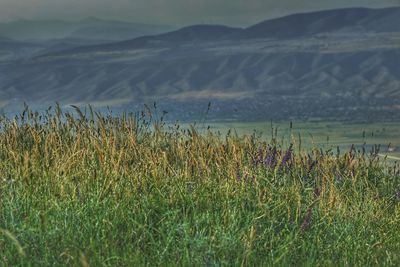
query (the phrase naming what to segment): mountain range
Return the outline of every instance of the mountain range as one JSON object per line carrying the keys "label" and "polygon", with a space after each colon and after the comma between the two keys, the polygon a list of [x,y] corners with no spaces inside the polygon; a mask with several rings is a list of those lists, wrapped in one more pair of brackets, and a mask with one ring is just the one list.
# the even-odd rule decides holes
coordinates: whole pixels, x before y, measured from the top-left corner
{"label": "mountain range", "polygon": [[93,18],[90,18],[75,22],[70,22],[59,20],[33,21],[34,20],[20,20],[7,23],[0,23],[0,61],[6,61],[24,59],[43,54],[71,49],[77,47],[90,45],[116,42],[141,36],[161,33],[173,29],[169,26],[125,22]]}
{"label": "mountain range", "polygon": [[100,41],[115,41],[138,37],[144,35],[158,34],[173,29],[169,26],[159,25],[151,25],[139,23],[124,22],[120,21],[97,19],[99,18],[89,18],[75,22],[71,22],[59,20],[46,20],[42,21],[28,20],[20,20],[7,23],[0,23],[0,36],[1,36],[20,41],[39,41],[59,39],[88,39]]}
{"label": "mountain range", "polygon": [[14,60],[0,61],[0,97],[10,103],[25,101],[33,103],[53,103],[57,101],[66,104],[80,104],[91,103],[97,106],[118,106],[128,109],[133,105],[156,100],[177,117],[186,117],[205,106],[208,101],[214,103],[214,119],[235,119],[242,120],[296,117],[365,117],[395,118],[400,106],[400,7],[380,9],[352,8],[290,15],[280,18],[268,20],[246,28],[235,28],[222,25],[195,25],[159,34],[151,34],[116,42],[86,44],[82,46],[78,44],[61,47],[59,43],[53,44],[58,49],[41,50]]}

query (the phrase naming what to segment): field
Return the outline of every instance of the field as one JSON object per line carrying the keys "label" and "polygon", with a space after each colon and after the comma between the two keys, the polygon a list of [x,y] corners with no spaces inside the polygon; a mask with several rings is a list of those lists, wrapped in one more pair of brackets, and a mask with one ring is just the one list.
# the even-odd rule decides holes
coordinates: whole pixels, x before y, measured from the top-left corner
{"label": "field", "polygon": [[289,144],[292,142],[302,143],[305,148],[309,148],[316,147],[326,149],[337,149],[337,145],[341,149],[345,150],[350,149],[352,145],[360,149],[364,146],[367,150],[371,150],[374,145],[380,146],[380,155],[386,155],[400,159],[400,123],[396,122],[379,122],[371,123],[330,121],[320,120],[312,121],[272,122],[227,122],[200,124],[199,129],[209,128],[213,131],[225,134],[232,128],[239,136],[255,134],[265,139],[270,140],[273,135],[277,134],[281,143]]}
{"label": "field", "polygon": [[[395,162],[384,159],[376,146],[361,147],[348,145],[366,142],[399,144],[395,124],[360,126],[347,126],[337,123],[293,123],[291,128],[288,124],[213,124],[208,131],[206,124],[196,126],[163,124],[161,120],[155,120],[150,109],[135,115],[123,115],[116,117],[90,112],[83,114],[78,108],[72,113],[66,113],[57,108],[41,115],[27,109],[16,119],[1,118],[0,123],[0,261],[1,266],[196,266],[400,266],[400,166]],[[314,146],[309,138],[308,132],[314,135]],[[325,132],[334,134],[327,140]],[[227,130],[234,125],[236,132]]]}

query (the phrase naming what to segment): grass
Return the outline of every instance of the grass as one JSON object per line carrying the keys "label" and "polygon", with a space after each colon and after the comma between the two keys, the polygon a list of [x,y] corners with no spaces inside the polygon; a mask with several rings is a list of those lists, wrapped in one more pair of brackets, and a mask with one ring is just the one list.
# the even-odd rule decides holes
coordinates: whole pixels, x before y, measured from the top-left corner
{"label": "grass", "polygon": [[78,108],[74,116],[70,113],[64,113],[58,108],[39,115],[27,109],[16,119],[2,118],[0,122],[0,265],[5,266],[177,266],[371,266],[398,266],[400,262],[400,184],[399,165],[383,161],[375,151],[362,153],[354,149],[343,151],[325,150],[317,148],[301,148],[300,140],[291,139],[292,147],[285,145],[274,133],[269,140],[255,135],[237,135],[232,132],[223,135],[190,127],[182,129],[177,125],[164,125],[148,108],[141,113],[116,117],[90,112],[84,115]]}

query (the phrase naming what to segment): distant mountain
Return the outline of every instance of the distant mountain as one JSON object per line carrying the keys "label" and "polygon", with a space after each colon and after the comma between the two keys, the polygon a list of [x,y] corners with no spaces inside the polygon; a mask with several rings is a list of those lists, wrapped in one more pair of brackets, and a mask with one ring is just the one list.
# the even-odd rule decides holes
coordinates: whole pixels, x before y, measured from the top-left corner
{"label": "distant mountain", "polygon": [[68,32],[73,30],[76,25],[72,23],[56,20],[48,21],[39,21],[21,20],[7,23],[0,23],[0,35],[16,40],[22,41],[31,40],[51,39],[56,38],[63,38]]}
{"label": "distant mountain", "polygon": [[93,18],[81,21],[79,28],[74,31],[67,36],[69,38],[81,39],[104,40],[124,40],[146,35],[156,34],[165,32],[171,30],[172,28],[168,26],[151,25],[136,23],[121,22],[119,21],[102,20]]}
{"label": "distant mountain", "polygon": [[162,45],[168,43],[214,41],[229,40],[234,41],[238,40],[259,39],[281,39],[302,38],[321,35],[322,34],[359,33],[381,33],[400,32],[400,7],[378,9],[354,8],[320,11],[307,13],[295,14],[275,19],[270,19],[244,29],[239,28],[235,28],[219,25],[198,25],[185,27],[176,31],[170,32],[164,34],[141,37],[126,41],[102,45],[89,46],[75,49],[72,51],[64,51],[75,53],[91,51],[106,51],[120,49],[133,49],[142,48],[151,45]]}
{"label": "distant mountain", "polygon": [[45,54],[58,53],[56,52],[66,51],[79,47],[93,45],[97,44],[96,45],[108,43],[110,41],[102,40],[83,39],[75,38],[65,38],[61,39],[56,39],[38,43],[41,47],[41,49],[32,54],[27,58],[39,56]]}
{"label": "distant mountain", "polygon": [[348,31],[381,32],[396,32],[400,31],[400,8],[393,8],[376,9],[358,8],[353,8],[333,10],[289,15],[284,17],[265,21],[248,28],[233,37],[240,38],[289,38],[306,37],[319,34]]}
{"label": "distant mountain", "polygon": [[6,42],[13,41],[9,38],[8,38],[0,36],[0,42]]}
{"label": "distant mountain", "polygon": [[0,36],[11,38],[17,40],[43,40],[69,38],[76,39],[88,39],[99,40],[118,41],[133,38],[144,35],[155,34],[165,32],[173,28],[167,26],[151,25],[141,24],[91,18],[76,22],[69,22],[58,20],[39,21],[23,20],[7,23],[0,23]]}
{"label": "distant mountain", "polygon": [[189,110],[208,101],[218,103],[217,115],[222,118],[250,119],[286,118],[292,116],[310,116],[351,117],[358,116],[364,118],[374,116],[382,118],[397,117],[400,109],[400,30],[397,25],[392,25],[397,19],[398,8],[374,9],[357,9],[353,8],[294,15],[267,21],[245,29],[214,25],[199,25],[186,27],[179,30],[157,35],[144,36],[126,41],[70,48],[54,51],[31,59],[0,64],[0,95],[2,99],[24,100],[37,103],[53,103],[57,101],[67,104],[95,103],[99,106],[114,106],[155,101],[168,104],[166,109],[175,110],[178,117],[190,114]]}
{"label": "distant mountain", "polygon": [[97,51],[105,51],[126,50],[155,47],[162,47],[186,43],[198,43],[221,40],[224,36],[228,36],[234,33],[241,31],[243,29],[217,25],[195,25],[182,28],[178,30],[165,33],[165,34],[144,36],[129,40],[113,43],[78,47],[74,49],[61,51],[60,51],[52,56],[56,55],[80,53],[84,53],[88,52],[93,53]]}
{"label": "distant mountain", "polygon": [[16,41],[9,38],[3,37],[0,36],[0,62],[3,61],[7,61],[24,58],[28,57],[41,49],[39,45],[31,43],[19,41]]}
{"label": "distant mountain", "polygon": [[61,51],[73,49],[74,48],[83,46],[109,42],[110,41],[105,41],[85,39],[77,39],[71,38],[57,39],[45,41],[38,42],[38,41],[33,42],[12,40],[12,39],[4,37],[0,37],[0,62],[3,61],[19,60],[24,59],[26,60],[39,55],[53,53]]}
{"label": "distant mountain", "polygon": [[162,34],[152,38],[159,41],[170,42],[196,42],[211,41],[215,41],[234,33],[240,32],[241,30],[240,28],[236,28],[219,25],[193,25],[195,26],[190,26],[179,29],[179,30],[163,34]]}

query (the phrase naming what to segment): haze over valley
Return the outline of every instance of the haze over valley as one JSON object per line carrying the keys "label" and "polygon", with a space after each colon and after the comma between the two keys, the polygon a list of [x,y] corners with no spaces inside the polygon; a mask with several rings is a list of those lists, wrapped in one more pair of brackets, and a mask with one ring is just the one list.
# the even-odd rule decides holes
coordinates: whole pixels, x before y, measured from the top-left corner
{"label": "haze over valley", "polygon": [[[8,30],[4,25],[0,25],[0,66],[0,94],[2,107],[13,106],[24,101],[34,105],[50,105],[56,101],[66,105],[83,105],[90,103],[98,107],[112,106],[124,109],[145,103],[157,102],[174,116],[183,119],[188,119],[206,109],[208,101],[212,103],[214,109],[211,116],[215,119],[254,120],[295,117],[329,117],[365,119],[369,117],[395,119],[400,105],[400,8],[393,7],[380,9],[350,8],[298,14],[267,20],[246,28],[231,27],[222,25],[195,25],[173,30],[167,26],[153,26],[104,21],[93,19],[81,21],[78,27],[60,23],[50,29],[38,28],[38,34],[21,38],[16,31]],[[89,27],[85,23],[98,26]],[[116,30],[101,31],[112,28]]]}

